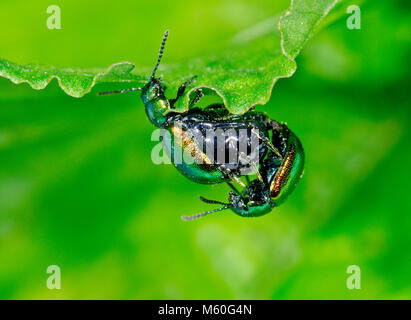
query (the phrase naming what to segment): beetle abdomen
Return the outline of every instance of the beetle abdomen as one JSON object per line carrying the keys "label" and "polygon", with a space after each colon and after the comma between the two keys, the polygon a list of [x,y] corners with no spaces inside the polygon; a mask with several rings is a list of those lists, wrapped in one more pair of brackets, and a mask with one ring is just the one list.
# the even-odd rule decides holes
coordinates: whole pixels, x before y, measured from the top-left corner
{"label": "beetle abdomen", "polygon": [[177,125],[173,125],[171,128],[171,131],[174,136],[174,142],[180,144],[179,147],[185,152],[190,155],[197,164],[211,165],[214,163],[208,157],[206,153],[204,153],[201,147],[196,142],[191,134],[187,131],[183,130],[183,128]]}
{"label": "beetle abdomen", "polygon": [[296,154],[296,148],[294,144],[292,144],[287,152],[286,157],[282,166],[275,176],[273,181],[270,187],[271,195],[271,197],[275,199],[279,194],[287,181],[289,178],[292,169]]}
{"label": "beetle abdomen", "polygon": [[217,170],[223,166],[234,174],[239,175],[244,175],[252,171],[252,167],[256,168],[263,159],[267,151],[267,146],[259,139],[259,135],[268,136],[267,130],[264,127],[258,120],[250,121],[246,121],[232,117],[225,120],[214,120],[209,114],[202,111],[191,112],[187,115],[175,115],[168,128],[173,135],[172,139],[174,143],[173,148],[177,147],[185,153],[186,159],[191,158],[190,161],[194,167],[209,171]]}
{"label": "beetle abdomen", "polygon": [[276,172],[270,183],[270,192],[275,205],[277,206],[284,202],[291,193],[302,176],[304,168],[304,151],[300,141],[290,130],[289,133],[287,144],[288,145],[284,160]]}

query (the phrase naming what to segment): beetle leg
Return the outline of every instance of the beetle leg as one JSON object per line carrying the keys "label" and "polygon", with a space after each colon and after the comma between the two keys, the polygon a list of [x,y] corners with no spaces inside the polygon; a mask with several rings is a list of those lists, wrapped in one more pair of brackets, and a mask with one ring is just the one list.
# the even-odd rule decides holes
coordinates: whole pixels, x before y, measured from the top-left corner
{"label": "beetle leg", "polygon": [[169,100],[170,104],[171,107],[175,106],[174,105],[183,94],[184,94],[187,84],[185,81],[179,88],[177,94],[176,98],[172,99]]}
{"label": "beetle leg", "polygon": [[178,89],[176,98],[172,99],[169,100],[171,108],[172,107],[184,93],[187,87],[194,81],[197,76],[195,76],[190,79],[182,83]]}
{"label": "beetle leg", "polygon": [[251,158],[247,156],[244,152],[240,152],[239,154],[239,158],[241,158],[245,160],[250,166],[254,173],[256,174],[258,179],[263,183],[264,183],[263,179],[258,169],[258,168],[254,162],[253,162]]}
{"label": "beetle leg", "polygon": [[232,183],[227,181],[227,183],[234,192],[238,195],[239,195],[239,190],[238,192],[237,187],[236,189]]}
{"label": "beetle leg", "polygon": [[233,173],[232,172],[232,171],[223,164],[219,164],[218,167],[219,170],[224,174],[228,176],[228,177],[236,182],[243,187],[246,187],[246,185],[240,180],[238,176]]}
{"label": "beetle leg", "polygon": [[205,95],[203,94],[201,89],[196,89],[195,92],[195,97],[191,100],[189,108],[190,108],[195,105],[195,104],[199,102],[199,100]]}
{"label": "beetle leg", "polygon": [[277,148],[273,145],[269,138],[265,136],[261,136],[256,126],[250,123],[251,124],[249,124],[252,130],[252,132],[256,134],[258,138],[262,140],[269,148],[272,151],[281,159],[283,158],[281,154]]}

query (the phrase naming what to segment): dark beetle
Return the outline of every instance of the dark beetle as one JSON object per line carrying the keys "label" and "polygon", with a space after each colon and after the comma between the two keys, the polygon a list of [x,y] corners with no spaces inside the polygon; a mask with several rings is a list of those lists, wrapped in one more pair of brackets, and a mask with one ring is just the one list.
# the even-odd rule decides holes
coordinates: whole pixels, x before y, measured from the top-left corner
{"label": "dark beetle", "polygon": [[[272,121],[263,114],[251,112],[241,116],[229,115],[227,111],[223,105],[212,105],[203,110],[196,108],[185,113],[169,114],[167,122],[162,126],[171,132],[163,141],[166,149],[177,169],[187,177],[196,182],[206,184],[214,184],[226,181],[233,180],[242,185],[242,181],[238,177],[249,173],[253,171],[258,174],[258,164],[262,162],[268,151],[269,133],[267,129]],[[185,151],[185,157],[179,161],[175,161],[176,146]],[[279,153],[270,142],[270,145],[281,159]],[[230,152],[232,156],[230,162]]]}
{"label": "dark beetle", "polygon": [[[156,126],[167,130],[169,134],[162,137],[164,146],[176,168],[189,179],[198,183],[211,184],[227,182],[233,190],[229,195],[229,202],[227,203],[201,198],[204,202],[223,204],[224,207],[189,217],[182,217],[186,220],[191,220],[210,213],[229,209],[243,217],[260,216],[269,212],[276,206],[283,202],[292,191],[302,175],[304,164],[304,153],[299,139],[288,129],[286,125],[270,119],[263,113],[251,110],[242,115],[231,115],[223,105],[213,105],[203,109],[197,108],[190,108],[188,112],[180,113],[175,112],[174,105],[194,79],[185,82],[179,87],[176,98],[168,99],[165,95],[166,88],[155,75],[161,60],[168,33],[166,30],[162,43],[157,63],[147,84],[142,88],[135,88],[118,91],[104,92],[99,94],[121,93],[140,90],[148,119]],[[219,130],[225,133],[221,145],[217,143],[218,138],[215,134],[210,138],[207,134],[208,130],[216,132]],[[203,95],[201,89],[197,89],[189,107],[192,107],[200,100]],[[230,181],[235,181],[245,188],[240,194]],[[258,178],[250,182],[247,175],[252,171]],[[186,154],[182,157],[176,157],[177,150],[182,150]],[[243,174],[247,180],[247,186],[239,179]],[[234,159],[229,157],[234,154]],[[223,157],[219,159],[221,152]],[[241,131],[246,134],[241,135]]]}
{"label": "dark beetle", "polygon": [[303,175],[304,169],[304,152],[300,141],[288,128],[285,124],[279,124],[278,128],[272,130],[274,146],[278,147],[282,155],[280,159],[269,152],[260,166],[260,171],[261,179],[256,179],[248,183],[241,193],[235,190],[229,193],[228,203],[200,198],[204,202],[224,205],[223,207],[191,216],[187,216],[181,217],[185,220],[193,220],[210,213],[216,212],[227,209],[230,209],[237,214],[243,217],[256,217],[264,215],[272,211],[273,208],[278,206],[285,201],[295,188],[296,185]]}

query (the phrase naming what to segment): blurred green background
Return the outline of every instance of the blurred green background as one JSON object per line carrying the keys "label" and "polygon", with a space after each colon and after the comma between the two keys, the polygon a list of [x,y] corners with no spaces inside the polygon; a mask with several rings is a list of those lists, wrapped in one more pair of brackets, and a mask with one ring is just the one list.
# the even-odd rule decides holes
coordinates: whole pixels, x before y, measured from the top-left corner
{"label": "blurred green background", "polygon": [[[327,26],[310,41],[297,61],[298,69],[293,78],[280,80],[274,88],[270,103],[259,108],[275,119],[287,122],[303,143],[306,154],[305,176],[288,201],[270,214],[257,219],[243,219],[229,212],[188,223],[180,220],[180,216],[200,212],[211,208],[198,200],[199,194],[214,199],[226,200],[227,185],[207,186],[191,183],[170,165],[153,165],[150,151],[157,142],[151,142],[152,127],[146,118],[142,104],[136,94],[96,98],[98,88],[80,100],[64,95],[55,82],[43,91],[34,91],[24,84],[18,86],[0,78],[0,299],[95,299],[411,299],[411,206],[408,198],[410,191],[410,125],[409,62],[411,42],[410,5],[408,1],[371,1],[362,3],[362,30],[347,30],[345,14]],[[137,66],[151,66],[155,61],[161,36],[167,27],[171,31],[164,62],[174,63],[208,50],[239,32],[284,11],[289,6],[287,1],[246,1],[242,0],[176,1],[36,1],[2,0],[0,4],[0,56],[16,63],[36,62],[58,66],[79,68],[102,67],[124,60],[135,62]],[[47,6],[58,4],[62,11],[62,30],[50,30],[46,28]],[[47,290],[47,266],[55,264],[61,267],[61,290]],[[361,269],[361,290],[347,290],[348,265],[358,265]]]}

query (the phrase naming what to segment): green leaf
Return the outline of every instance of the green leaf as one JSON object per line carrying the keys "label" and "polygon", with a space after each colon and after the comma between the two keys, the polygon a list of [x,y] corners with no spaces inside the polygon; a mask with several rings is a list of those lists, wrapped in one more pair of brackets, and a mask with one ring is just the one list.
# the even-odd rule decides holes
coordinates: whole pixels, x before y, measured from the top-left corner
{"label": "green leaf", "polygon": [[30,64],[24,66],[15,64],[0,58],[0,75],[9,79],[16,84],[27,83],[34,89],[38,90],[43,89],[49,84],[51,80],[55,78],[64,92],[71,96],[79,98],[90,92],[94,85],[100,82],[108,82],[139,81],[144,84],[144,79],[130,73],[135,68],[134,64],[128,62],[124,62],[111,65],[106,71],[94,70],[84,71],[69,69],[58,69],[54,67]]}
{"label": "green leaf", "polygon": [[[161,65],[157,75],[162,77],[170,91],[176,91],[178,86],[185,80],[197,75],[196,80],[176,106],[178,111],[188,110],[190,95],[196,88],[208,88],[215,92],[223,101],[230,112],[240,114],[246,112],[252,106],[265,103],[269,100],[272,89],[276,81],[280,78],[291,77],[297,68],[294,60],[322,20],[339,0],[323,0],[319,1],[297,0],[291,2],[290,8],[280,19],[279,24],[277,17],[270,19],[239,34],[223,48],[214,49],[213,53],[200,57],[187,60],[175,65]],[[142,86],[148,79],[150,68],[136,69],[134,64],[129,62],[123,62],[111,65],[107,70],[80,70],[64,69],[30,64],[26,65],[18,65],[0,58],[0,75],[9,79],[16,84],[25,82],[35,89],[44,89],[53,78],[57,79],[60,86],[66,93],[74,97],[81,97],[90,92],[97,83],[124,82],[131,82],[135,85]]]}
{"label": "green leaf", "polygon": [[330,11],[340,0],[319,0],[315,1],[299,0],[292,0],[290,10],[281,18],[280,27],[282,31],[282,36],[281,45],[284,53],[289,59],[294,60],[301,51],[305,44],[313,34],[321,22]]}

